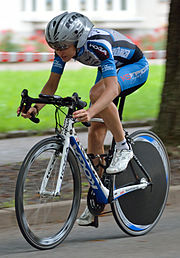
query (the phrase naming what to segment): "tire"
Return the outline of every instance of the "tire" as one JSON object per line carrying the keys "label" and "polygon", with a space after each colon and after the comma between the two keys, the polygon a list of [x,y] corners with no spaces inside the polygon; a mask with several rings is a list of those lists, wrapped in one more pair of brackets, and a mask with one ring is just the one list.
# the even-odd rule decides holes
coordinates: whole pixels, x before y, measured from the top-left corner
{"label": "tire", "polygon": [[[51,137],[41,141],[34,146],[27,155],[20,169],[16,185],[15,200],[15,205],[16,215],[19,227],[24,237],[33,247],[40,249],[48,249],[53,248],[62,242],[66,238],[73,226],[76,219],[79,208],[81,195],[81,184],[80,173],[76,158],[75,157],[70,147],[64,175],[59,197],[47,194],[55,190],[57,177],[61,160],[63,145],[59,139],[55,137]],[[43,195],[39,192],[44,174],[46,170],[49,161],[53,153],[56,153],[56,157],[48,183],[45,189],[48,193]]]}
{"label": "tire", "polygon": [[[160,218],[165,207],[169,191],[170,173],[169,159],[164,146],[160,139],[152,132],[148,131],[140,131],[133,132],[130,136],[133,140],[134,144],[132,145],[134,153],[146,170],[150,176],[152,180],[152,187],[148,186],[146,189],[134,191],[124,195],[111,204],[113,215],[117,223],[122,230],[126,233],[130,235],[135,236],[142,235],[150,231],[156,224]],[[114,183],[116,188],[122,187],[130,182],[135,183],[136,181],[132,171],[132,167],[140,179],[145,176],[142,171],[133,159],[128,166],[127,170],[119,174],[114,177]]]}

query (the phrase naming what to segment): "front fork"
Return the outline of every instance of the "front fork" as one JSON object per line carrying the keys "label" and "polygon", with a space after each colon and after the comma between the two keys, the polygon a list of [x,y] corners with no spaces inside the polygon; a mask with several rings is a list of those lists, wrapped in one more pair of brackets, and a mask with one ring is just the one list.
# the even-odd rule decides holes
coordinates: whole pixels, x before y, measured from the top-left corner
{"label": "front fork", "polygon": [[59,153],[55,152],[52,156],[50,160],[43,178],[40,189],[40,195],[45,195],[45,194],[53,196],[57,196],[60,195],[60,192],[64,174],[67,162],[68,155],[70,146],[70,132],[72,131],[74,122],[70,117],[66,117],[64,121],[64,126],[62,131],[60,135],[61,135],[62,138],[61,139],[63,145],[63,149],[61,159],[59,171],[57,181],[55,190],[51,191],[46,191],[46,187],[47,185],[55,164],[55,162],[59,155]]}
{"label": "front fork", "polygon": [[60,191],[64,174],[66,166],[67,160],[70,144],[70,138],[68,137],[66,137],[63,143],[63,149],[61,159],[58,176],[55,190],[51,191],[47,191],[46,188],[50,177],[54,168],[54,166],[58,157],[59,157],[59,151],[55,151],[52,155],[50,159],[46,170],[41,184],[40,190],[39,194],[43,196],[44,195],[56,196],[60,195]]}
{"label": "front fork", "polygon": [[55,193],[55,197],[56,195],[60,195],[60,191],[61,187],[64,174],[67,162],[68,153],[69,153],[70,142],[70,138],[68,137],[66,137],[64,143],[62,155],[59,171],[58,176],[56,187]]}

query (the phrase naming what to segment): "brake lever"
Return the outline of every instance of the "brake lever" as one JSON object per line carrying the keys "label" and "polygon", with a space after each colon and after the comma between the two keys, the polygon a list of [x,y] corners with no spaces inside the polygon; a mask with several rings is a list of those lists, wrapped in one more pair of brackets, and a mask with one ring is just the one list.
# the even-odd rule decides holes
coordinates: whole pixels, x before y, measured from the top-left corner
{"label": "brake lever", "polygon": [[24,103],[21,99],[21,101],[18,113],[17,112],[17,117],[19,117],[22,111],[24,104]]}
{"label": "brake lever", "polygon": [[20,108],[18,113],[17,116],[18,117],[19,117],[21,113],[25,103],[25,95],[27,95],[28,91],[24,89],[21,94],[21,98],[20,107],[18,108]]}
{"label": "brake lever", "polygon": [[[26,97],[28,97],[28,90],[26,89],[24,89],[21,94],[22,100],[21,98],[20,109],[17,115],[19,117],[22,111],[23,107],[25,107],[25,113],[27,113],[27,112],[31,106],[31,104],[27,104],[26,101]],[[40,121],[38,117],[37,119],[34,114],[31,114],[31,118],[29,118],[32,122],[37,123],[41,122]]]}

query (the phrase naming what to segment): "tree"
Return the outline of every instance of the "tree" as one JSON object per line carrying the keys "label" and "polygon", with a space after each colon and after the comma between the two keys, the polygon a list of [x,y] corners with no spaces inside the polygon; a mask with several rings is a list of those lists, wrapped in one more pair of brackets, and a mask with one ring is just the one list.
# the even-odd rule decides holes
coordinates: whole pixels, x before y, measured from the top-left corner
{"label": "tree", "polygon": [[168,31],[167,46],[167,50],[166,69],[164,85],[162,92],[162,96],[159,114],[156,122],[154,127],[154,131],[158,134],[165,144],[176,146],[180,145],[180,14],[180,0],[171,0],[170,6],[169,19]]}

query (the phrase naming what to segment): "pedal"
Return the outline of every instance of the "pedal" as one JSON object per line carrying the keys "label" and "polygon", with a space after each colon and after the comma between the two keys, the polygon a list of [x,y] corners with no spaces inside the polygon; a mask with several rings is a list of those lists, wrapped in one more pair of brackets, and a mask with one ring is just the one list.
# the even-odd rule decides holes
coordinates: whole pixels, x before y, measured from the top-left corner
{"label": "pedal", "polygon": [[92,227],[98,228],[99,224],[99,220],[97,215],[96,217],[95,215],[94,220],[91,224],[88,225],[90,226],[94,226]]}
{"label": "pedal", "polygon": [[89,224],[85,225],[80,225],[78,226],[85,227],[91,226],[97,228],[98,228],[99,224],[99,221],[98,216],[95,216],[94,219],[94,221]]}

